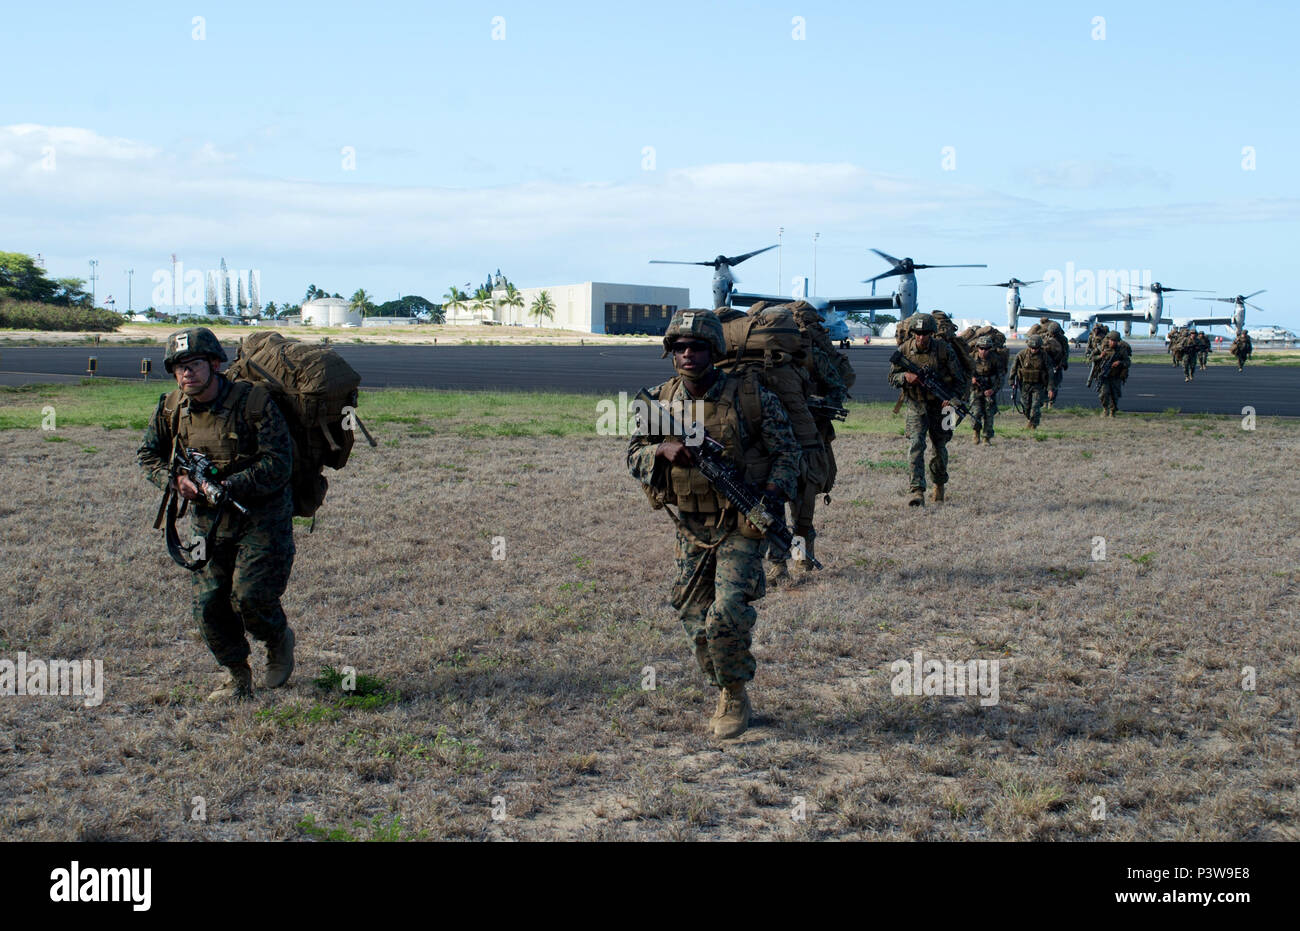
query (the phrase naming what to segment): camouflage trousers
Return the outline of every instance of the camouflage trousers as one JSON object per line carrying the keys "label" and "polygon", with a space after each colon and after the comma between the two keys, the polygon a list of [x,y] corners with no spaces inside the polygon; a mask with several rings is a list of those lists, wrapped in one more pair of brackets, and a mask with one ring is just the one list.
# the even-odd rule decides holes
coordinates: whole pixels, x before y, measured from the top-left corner
{"label": "camouflage trousers", "polygon": [[1049,386],[1045,384],[1021,384],[1021,402],[1026,417],[1029,423],[1036,426],[1040,423],[1042,407],[1046,403]]}
{"label": "camouflage trousers", "polygon": [[1234,353],[1234,357],[1236,358],[1239,370],[1239,371],[1243,369],[1248,357],[1247,355]]}
{"label": "camouflage trousers", "polygon": [[1122,393],[1122,382],[1120,378],[1112,377],[1102,379],[1097,387],[1103,410],[1118,411],[1118,401]]}
{"label": "camouflage trousers", "polygon": [[982,390],[975,390],[970,405],[974,430],[977,434],[982,433],[985,438],[992,438],[994,434],[993,427],[995,417],[999,410],[997,405],[996,394],[992,397],[986,397]]}
{"label": "camouflage trousers", "polygon": [[1197,356],[1193,353],[1188,353],[1184,358],[1184,369],[1185,377],[1190,378],[1194,378],[1196,368]]}
{"label": "camouflage trousers", "polygon": [[1051,391],[1054,395],[1058,393],[1064,377],[1064,367],[1057,367],[1053,373],[1051,380]]}
{"label": "camouflage trousers", "polygon": [[937,400],[927,401],[917,401],[909,398],[906,402],[906,436],[909,442],[910,491],[924,491],[926,487],[925,476],[925,456],[927,435],[934,448],[929,465],[930,478],[936,485],[948,483],[948,459],[947,444],[952,438],[953,432],[943,428],[943,415],[941,403]]}
{"label": "camouflage trousers", "polygon": [[209,562],[201,569],[192,573],[193,615],[205,641],[220,665],[228,666],[242,664],[251,653],[245,632],[258,640],[274,643],[282,636],[287,623],[280,599],[287,585],[296,554],[290,515],[281,520],[255,520],[226,515],[222,521],[238,521],[231,536],[219,535],[209,547]]}
{"label": "camouflage trousers", "polygon": [[[767,541],[751,539],[735,529],[734,512],[729,512],[721,527],[715,526],[714,515],[681,514],[683,526],[677,529],[676,558],[678,573],[672,603],[679,613],[683,627],[694,648],[697,663],[710,684],[720,687],[753,680],[756,662],[750,650],[757,613],[751,603],[763,597],[766,591],[762,560]],[[712,550],[700,545],[691,536],[709,546],[725,537],[722,543]]]}

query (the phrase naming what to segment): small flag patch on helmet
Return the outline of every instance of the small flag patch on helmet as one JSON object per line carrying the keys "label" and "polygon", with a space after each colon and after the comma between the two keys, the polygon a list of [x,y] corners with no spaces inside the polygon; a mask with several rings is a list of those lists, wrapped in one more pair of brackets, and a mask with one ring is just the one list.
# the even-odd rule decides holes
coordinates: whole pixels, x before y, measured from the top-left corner
{"label": "small flag patch on helmet", "polygon": [[188,346],[189,334],[187,333],[181,333],[176,336],[176,343],[175,348],[177,353],[188,351]]}

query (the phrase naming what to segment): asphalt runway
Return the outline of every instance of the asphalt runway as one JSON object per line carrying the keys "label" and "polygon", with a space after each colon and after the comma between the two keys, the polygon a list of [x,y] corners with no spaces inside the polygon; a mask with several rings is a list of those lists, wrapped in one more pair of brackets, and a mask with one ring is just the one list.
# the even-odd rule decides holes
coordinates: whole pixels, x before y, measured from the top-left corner
{"label": "asphalt runway", "polygon": [[[446,346],[334,345],[363,377],[363,387],[414,387],[481,390],[555,390],[607,395],[657,384],[673,374],[670,363],[655,347]],[[1200,372],[1192,383],[1184,383],[1182,370],[1164,362],[1135,365],[1123,392],[1121,411],[1160,412],[1173,407],[1189,413],[1240,414],[1244,406],[1252,406],[1259,416],[1300,416],[1300,366],[1248,366],[1243,374],[1233,366],[1215,366]],[[98,357],[98,376],[139,380],[142,358],[153,360],[151,380],[163,389],[170,383],[162,366],[163,347],[128,346],[78,347],[25,346],[0,348],[0,384],[75,383],[86,376],[88,356]],[[855,401],[894,401],[898,394],[885,380],[891,346],[855,346],[847,351],[859,378],[852,392]],[[1058,405],[1099,408],[1095,392],[1086,388],[1087,365],[1078,353],[1065,375]],[[1010,409],[1009,388],[999,395],[1002,408]]]}

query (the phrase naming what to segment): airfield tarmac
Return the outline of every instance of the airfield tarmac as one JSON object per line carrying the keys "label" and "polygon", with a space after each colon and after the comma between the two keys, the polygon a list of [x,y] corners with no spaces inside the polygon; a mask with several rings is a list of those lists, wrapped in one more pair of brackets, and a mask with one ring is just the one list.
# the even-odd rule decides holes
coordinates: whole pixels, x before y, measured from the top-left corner
{"label": "airfield tarmac", "polygon": [[[589,347],[559,346],[459,346],[451,347],[333,344],[358,371],[366,388],[401,387],[483,390],[535,390],[609,394],[657,384],[672,374],[671,366],[658,349],[639,346]],[[1239,414],[1248,405],[1260,416],[1300,416],[1300,367],[1248,365],[1243,374],[1231,366],[1213,366],[1198,373],[1193,383],[1185,383],[1181,370],[1171,365],[1143,364],[1136,367],[1125,387],[1120,409],[1137,412],[1161,412],[1174,407],[1186,413]],[[153,360],[152,379],[166,386],[162,346],[9,347],[0,352],[0,385],[77,382],[86,375],[88,356],[98,358],[98,376],[139,380],[142,358]],[[858,375],[852,394],[857,401],[894,401],[898,393],[885,382],[890,345],[851,348],[848,354]],[[1078,353],[1065,375],[1059,405],[1099,408],[1098,396],[1085,385],[1088,366]],[[1005,410],[1010,408],[1008,388],[999,396]],[[1138,352],[1159,350],[1136,346]]]}

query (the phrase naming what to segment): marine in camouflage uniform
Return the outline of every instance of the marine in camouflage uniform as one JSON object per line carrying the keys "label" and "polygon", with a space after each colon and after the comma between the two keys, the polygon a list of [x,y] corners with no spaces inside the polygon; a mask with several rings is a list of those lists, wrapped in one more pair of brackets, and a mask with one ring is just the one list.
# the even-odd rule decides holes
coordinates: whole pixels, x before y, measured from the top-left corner
{"label": "marine in camouflage uniform", "polygon": [[1040,422],[1042,407],[1051,388],[1055,367],[1044,349],[1044,337],[1038,333],[1028,338],[1026,349],[1017,354],[1012,365],[1010,380],[1019,385],[1022,406],[1030,430],[1036,430]]}
{"label": "marine in camouflage uniform", "polygon": [[1194,379],[1197,368],[1197,364],[1200,347],[1200,334],[1193,331],[1186,335],[1180,344],[1180,348],[1186,383]]}
{"label": "marine in camouflage uniform", "polygon": [[972,391],[970,405],[976,446],[980,444],[982,435],[984,444],[990,444],[994,434],[994,419],[998,411],[997,394],[1004,384],[1007,372],[1000,357],[995,351],[994,340],[984,335],[975,341],[976,350],[974,362],[974,372],[971,378]]}
{"label": "marine in camouflage uniform", "polygon": [[[656,506],[675,505],[677,577],[672,600],[705,678],[719,690],[718,704],[710,723],[716,737],[736,737],[748,727],[752,707],[745,686],[754,676],[757,664],[750,650],[757,613],[752,604],[766,593],[762,561],[767,545],[764,535],[738,515],[733,504],[717,493],[692,463],[688,448],[678,439],[643,432],[644,422],[628,444],[627,461],[631,474],[643,485]],[[781,402],[752,375],[736,377],[714,368],[713,362],[727,351],[720,322],[711,310],[683,310],[674,315],[664,337],[665,354],[671,353],[677,376],[649,391],[669,408],[682,403],[716,440],[726,445],[729,457],[750,484],[763,489],[774,513],[780,513],[785,501],[795,496],[801,465],[800,450]]]}
{"label": "marine in camouflage uniform", "polygon": [[1122,339],[1118,331],[1112,330],[1108,332],[1098,364],[1099,374],[1097,386],[1104,416],[1114,417],[1118,410],[1118,401],[1122,393],[1122,386],[1128,375],[1131,359],[1131,346]]}
{"label": "marine in camouflage uniform", "polygon": [[1252,341],[1245,329],[1238,329],[1235,339],[1230,348],[1230,352],[1237,360],[1239,372],[1243,371],[1245,363],[1253,351]]}
{"label": "marine in camouflage uniform", "polygon": [[[910,486],[909,506],[923,506],[926,486],[925,456],[927,436],[934,447],[929,464],[929,476],[934,485],[934,501],[943,501],[949,477],[947,443],[952,439],[952,431],[945,428],[945,419],[951,409],[919,383],[918,377],[897,364],[892,364],[888,376],[891,385],[901,389],[906,406],[906,435],[909,441]],[[917,314],[907,319],[909,337],[900,345],[898,352],[914,364],[931,371],[939,382],[958,394],[965,394],[966,383],[954,352],[946,342],[936,337],[936,322],[930,314]]]}
{"label": "marine in camouflage uniform", "polygon": [[1208,363],[1208,356],[1212,349],[1212,345],[1208,333],[1198,333],[1197,338],[1197,347],[1199,367],[1201,369],[1207,368]]}
{"label": "marine in camouflage uniform", "polygon": [[[853,371],[847,360],[834,346],[818,312],[806,302],[799,302],[793,310],[805,342],[805,368],[811,383],[812,393],[831,406],[843,407],[848,397],[845,373],[853,380]],[[813,524],[818,496],[827,494],[832,490],[837,473],[833,444],[836,436],[831,418],[814,412],[813,417],[824,448],[824,480],[816,484],[805,480],[800,482],[796,498],[790,502],[793,533],[803,541],[803,554],[795,563],[805,571],[811,571],[817,533]],[[772,550],[768,561],[779,559],[776,544],[768,543]],[[769,571],[769,581],[773,580],[773,573]]]}
{"label": "marine in camouflage uniform", "polygon": [[[229,506],[221,512],[214,537],[205,544],[207,563],[192,573],[193,617],[217,662],[227,670],[227,681],[208,698],[214,701],[253,695],[247,633],[267,644],[266,688],[281,687],[288,679],[293,667],[294,636],[280,603],[294,562],[291,476],[293,447],[288,427],[277,405],[264,388],[226,379],[218,369],[228,356],[208,328],[192,328],[170,335],[163,364],[180,386],[159,399],[136,456],[147,479],[164,492],[169,487],[173,443],[205,453],[219,470],[215,478],[249,513],[241,514]],[[189,502],[193,537],[207,537],[217,511],[185,476],[177,480],[177,492]]]}

